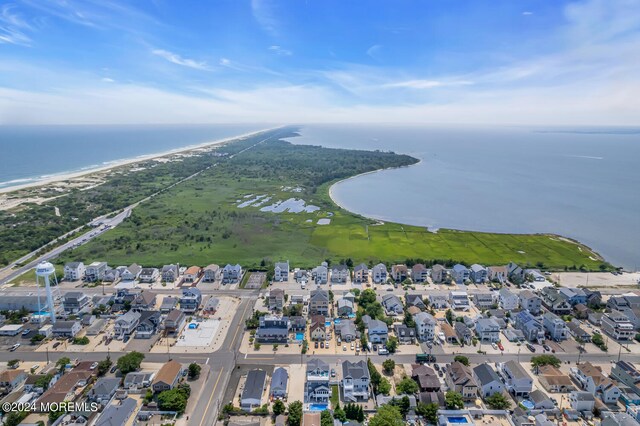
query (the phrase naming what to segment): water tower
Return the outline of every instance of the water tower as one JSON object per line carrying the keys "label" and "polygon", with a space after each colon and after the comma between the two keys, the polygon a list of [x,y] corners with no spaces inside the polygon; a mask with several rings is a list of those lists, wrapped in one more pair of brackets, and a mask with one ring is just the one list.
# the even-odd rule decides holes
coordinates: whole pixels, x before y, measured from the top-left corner
{"label": "water tower", "polygon": [[47,303],[46,304],[49,314],[52,324],[56,322],[56,312],[54,304],[54,299],[51,286],[52,283],[51,278],[53,275],[53,284],[58,285],[54,266],[49,262],[41,262],[36,267],[36,279],[38,291],[38,299],[39,315],[42,315],[41,291],[40,279],[42,278],[44,281]]}

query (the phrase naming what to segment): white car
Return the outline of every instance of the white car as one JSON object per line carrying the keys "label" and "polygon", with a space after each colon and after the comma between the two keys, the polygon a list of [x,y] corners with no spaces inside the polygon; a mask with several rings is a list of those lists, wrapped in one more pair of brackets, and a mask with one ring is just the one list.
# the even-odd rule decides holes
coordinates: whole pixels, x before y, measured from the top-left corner
{"label": "white car", "polygon": [[492,348],[495,350],[499,349],[498,348],[497,344],[495,342],[491,344]]}

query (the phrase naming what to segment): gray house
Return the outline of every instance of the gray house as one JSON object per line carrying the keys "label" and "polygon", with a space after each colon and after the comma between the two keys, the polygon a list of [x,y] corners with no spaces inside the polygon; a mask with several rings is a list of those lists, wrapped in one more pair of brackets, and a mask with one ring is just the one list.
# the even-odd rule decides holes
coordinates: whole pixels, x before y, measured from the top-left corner
{"label": "gray house", "polygon": [[108,266],[106,262],[94,262],[86,267],[85,274],[85,280],[92,282],[101,281],[103,278]]}
{"label": "gray house", "polygon": [[386,323],[380,320],[372,319],[367,323],[368,331],[368,340],[373,343],[380,343],[385,344],[388,338],[388,327]]}
{"label": "gray house", "polygon": [[285,262],[277,262],[274,267],[274,275],[273,282],[287,282],[289,277],[289,262],[287,261]]}
{"label": "gray house", "polygon": [[222,271],[222,284],[228,284],[237,283],[240,279],[242,275],[242,269],[239,264],[233,265],[227,264]]}
{"label": "gray house", "polygon": [[495,319],[491,318],[480,318],[476,323],[476,332],[480,340],[484,342],[497,342],[500,337],[500,328],[498,324]]}
{"label": "gray house", "polygon": [[343,264],[339,264],[331,268],[331,283],[346,283],[349,276],[349,268]]}
{"label": "gray house", "polygon": [[503,392],[505,389],[504,385],[500,378],[493,368],[488,363],[483,363],[473,368],[473,376],[477,383],[481,397],[484,398],[488,397],[494,394]]}
{"label": "gray house", "polygon": [[250,411],[261,406],[262,404],[262,395],[265,388],[266,378],[266,371],[257,369],[255,369],[248,372],[243,391],[241,395],[240,408],[245,411]]}
{"label": "gray house", "polygon": [[330,378],[330,369],[328,364],[321,360],[317,359],[312,359],[307,363],[306,370],[306,378],[304,392],[304,402],[317,402],[328,403],[330,397],[331,391],[329,384]]}
{"label": "gray house", "polygon": [[74,320],[68,321],[58,321],[53,325],[52,332],[53,337],[75,337],[82,327],[80,321]]}
{"label": "gray house", "polygon": [[451,270],[452,277],[457,284],[462,284],[466,282],[466,281],[470,279],[470,270],[465,266],[461,264],[455,264]]}
{"label": "gray house", "polygon": [[91,300],[89,296],[88,296],[82,292],[76,291],[72,291],[64,294],[63,299],[63,307],[65,312],[73,314],[78,312],[87,306],[88,306]]}
{"label": "gray house", "polygon": [[270,388],[270,396],[277,399],[281,398],[282,399],[286,398],[289,375],[286,369],[279,367],[274,370],[272,377]]}
{"label": "gray house", "polygon": [[559,341],[566,340],[568,337],[569,331],[564,321],[556,315],[550,312],[546,312],[543,316],[543,323],[544,327],[552,340]]}
{"label": "gray house", "polygon": [[369,390],[370,378],[367,363],[363,360],[356,362],[344,361],[342,364],[342,379],[341,384],[343,392],[343,397],[345,402],[349,401],[350,402],[367,401],[369,397]]}
{"label": "gray house", "polygon": [[359,283],[357,284],[369,282],[368,281],[369,271],[367,265],[363,263],[361,263],[354,268],[354,280],[353,278],[354,283]]}
{"label": "gray house", "polygon": [[372,279],[374,283],[378,284],[383,283],[387,281],[388,275],[387,269],[385,265],[381,263],[379,263],[372,268]]}
{"label": "gray house", "polygon": [[488,272],[487,268],[481,265],[477,264],[473,264],[470,268],[470,278],[472,282],[477,283],[483,283],[488,281]]}
{"label": "gray house", "polygon": [[125,425],[134,413],[137,407],[137,401],[131,398],[126,398],[118,404],[113,403],[108,405],[100,415],[94,426],[102,426]]}
{"label": "gray house", "polygon": [[404,308],[402,303],[400,299],[396,295],[392,294],[387,294],[382,296],[382,305],[385,309],[386,313],[391,316],[400,315],[404,313]]}
{"label": "gray house", "polygon": [[174,264],[169,264],[171,265],[164,265],[161,271],[161,278],[163,282],[175,282],[178,278],[179,273],[178,268],[178,266]]}
{"label": "gray house", "polygon": [[98,379],[98,380],[90,391],[87,395],[87,397],[90,401],[94,401],[102,404],[106,404],[115,394],[120,384],[120,378],[103,378]]}

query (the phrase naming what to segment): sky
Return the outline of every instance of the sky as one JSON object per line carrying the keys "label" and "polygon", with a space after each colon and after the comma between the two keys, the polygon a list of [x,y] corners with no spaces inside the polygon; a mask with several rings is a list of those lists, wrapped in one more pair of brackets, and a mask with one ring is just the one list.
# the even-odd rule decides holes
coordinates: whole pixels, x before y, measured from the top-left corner
{"label": "sky", "polygon": [[0,125],[67,124],[231,123],[240,122],[296,123],[335,122],[382,123],[444,123],[566,125],[640,125],[640,0],[361,0],[178,0],[0,0]]}

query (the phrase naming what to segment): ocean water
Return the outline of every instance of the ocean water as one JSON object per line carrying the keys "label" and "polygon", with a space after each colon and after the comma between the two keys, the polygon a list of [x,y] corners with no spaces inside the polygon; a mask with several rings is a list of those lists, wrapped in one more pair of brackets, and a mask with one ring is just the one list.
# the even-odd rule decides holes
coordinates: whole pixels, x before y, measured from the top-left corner
{"label": "ocean water", "polygon": [[259,124],[232,125],[175,125],[131,126],[0,126],[0,188],[9,187],[36,181],[42,178],[57,174],[89,170],[123,160],[162,152],[243,134],[269,127]]}
{"label": "ocean water", "polygon": [[529,233],[550,232],[574,238],[593,248],[611,262],[631,270],[637,270],[640,265],[640,129],[485,127],[396,126],[370,125],[308,125],[301,128],[301,136],[289,140],[294,143],[363,149],[390,150],[418,157],[422,161],[414,166],[362,175],[334,185],[333,196],[340,205],[351,211],[377,219],[430,227],[509,233]]}

